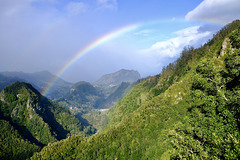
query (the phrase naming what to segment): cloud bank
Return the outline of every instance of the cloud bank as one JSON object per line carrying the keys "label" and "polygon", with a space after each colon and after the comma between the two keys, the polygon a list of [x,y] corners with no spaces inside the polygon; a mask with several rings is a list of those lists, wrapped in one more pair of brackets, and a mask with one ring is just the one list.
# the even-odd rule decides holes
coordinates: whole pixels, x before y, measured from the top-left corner
{"label": "cloud bank", "polygon": [[236,19],[239,19],[240,17],[240,1],[238,0],[205,0],[201,3],[194,9],[187,14],[185,18],[189,20],[199,20],[208,21],[226,24]]}
{"label": "cloud bank", "polygon": [[176,36],[177,37],[164,41],[157,42],[150,47],[149,49],[143,50],[142,51],[143,53],[148,54],[152,54],[156,56],[158,56],[162,58],[168,57],[172,58],[178,56],[179,54],[185,46],[193,46],[197,47],[202,44],[200,43],[203,39],[207,37],[208,38],[210,34],[211,33],[207,31],[203,32],[199,32],[199,30],[200,26],[196,26],[192,27],[186,28],[185,29],[175,32]]}

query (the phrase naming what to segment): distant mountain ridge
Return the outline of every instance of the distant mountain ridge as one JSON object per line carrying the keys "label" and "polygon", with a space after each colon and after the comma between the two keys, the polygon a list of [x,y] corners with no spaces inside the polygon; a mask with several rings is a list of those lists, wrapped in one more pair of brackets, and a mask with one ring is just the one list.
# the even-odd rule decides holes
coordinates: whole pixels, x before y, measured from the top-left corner
{"label": "distant mountain ridge", "polygon": [[118,71],[110,74],[106,74],[101,77],[100,79],[95,82],[92,83],[95,85],[97,85],[103,87],[115,86],[121,84],[123,82],[134,82],[141,78],[140,74],[139,72],[135,70],[130,70],[122,69]]}
{"label": "distant mountain ridge", "polygon": [[118,71],[113,73],[104,75],[97,81],[91,84],[91,83],[83,81],[78,82],[72,85],[68,94],[67,95],[61,98],[57,99],[57,102],[62,105],[66,107],[75,108],[83,110],[96,109],[110,108],[112,106],[129,91],[130,91],[134,84],[140,77],[139,71],[122,69]]}
{"label": "distant mountain ridge", "polygon": [[73,108],[83,110],[85,111],[93,109],[98,109],[109,108],[112,106],[129,91],[134,86],[134,82],[130,83],[131,82],[123,82],[118,85],[106,88],[101,87],[97,86],[94,86],[88,82],[82,81],[81,81],[72,85],[72,86],[69,93],[64,97],[57,99],[56,102],[68,108]]}
{"label": "distant mountain ridge", "polygon": [[[4,87],[13,83],[16,81],[19,81],[29,83],[35,87],[39,92],[42,92],[51,82],[55,75],[54,75],[47,71],[42,71],[33,73],[17,72],[0,72],[0,80],[1,82],[0,89],[3,89]],[[54,99],[59,98],[66,94],[69,90],[72,84],[63,80],[64,79],[58,78],[54,85],[47,95],[45,95],[49,98]]]}
{"label": "distant mountain ridge", "polygon": [[[12,84],[17,81],[29,83],[40,92],[42,92],[51,83],[55,76],[56,75],[54,75],[47,71],[41,71],[39,72],[30,73],[20,72],[0,72],[0,90],[1,90],[5,87]],[[119,71],[101,76],[101,78],[95,82],[92,83],[92,85],[106,88],[107,87],[111,87],[119,85],[123,82],[134,82],[141,78],[141,77],[138,71],[132,70],[121,69]],[[60,78],[58,78],[54,83],[53,87],[49,91],[46,96],[51,99],[56,99],[63,98],[68,95],[71,89],[74,84],[71,83],[64,80]]]}

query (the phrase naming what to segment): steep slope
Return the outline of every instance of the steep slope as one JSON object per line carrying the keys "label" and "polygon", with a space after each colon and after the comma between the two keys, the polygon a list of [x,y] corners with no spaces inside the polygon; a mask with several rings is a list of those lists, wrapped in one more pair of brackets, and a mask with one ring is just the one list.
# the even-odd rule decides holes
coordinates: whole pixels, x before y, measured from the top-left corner
{"label": "steep slope", "polygon": [[[107,128],[102,132],[88,138],[76,137],[72,137],[65,141],[61,141],[55,144],[46,147],[40,152],[35,154],[31,159],[50,158],[54,159],[59,158],[92,159],[239,159],[240,151],[239,135],[240,129],[240,106],[239,102],[240,92],[240,67],[240,43],[239,39],[240,35],[240,20],[228,25],[215,35],[213,39],[199,49],[185,48],[177,61],[168,65],[159,75],[146,79],[140,80],[134,88],[110,110],[110,122]],[[225,39],[229,39],[226,44],[222,45]]]}
{"label": "steep slope", "polygon": [[19,133],[8,121],[4,120],[1,117],[0,122],[0,146],[1,149],[0,154],[0,159],[11,159],[15,160],[26,159],[32,156],[34,152],[40,151],[40,147],[34,144],[33,144],[22,137]]}
{"label": "steep slope", "polygon": [[[10,86],[5,87],[0,94],[0,117],[6,125],[10,125],[17,131],[13,131],[13,135],[16,132],[20,134],[22,138],[41,147],[49,143],[66,138],[71,135],[81,134],[80,135],[84,136],[84,133],[82,132],[83,128],[81,124],[78,119],[71,115],[69,111],[55,104],[46,98],[40,95],[38,91],[29,84],[21,82],[16,82]],[[2,150],[3,154],[6,150]],[[5,135],[7,133],[1,133]],[[14,151],[14,145],[12,149]]]}
{"label": "steep slope", "polygon": [[123,69],[121,70],[120,70],[114,73],[103,75],[100,79],[93,83],[95,85],[101,86],[102,87],[106,87],[115,86],[121,84],[123,82],[134,82],[141,78],[139,73],[137,71],[133,70],[127,70]]}
{"label": "steep slope", "polygon": [[[50,73],[47,71],[42,71],[40,72],[31,73],[17,72],[1,72],[0,74],[4,76],[9,78],[13,78],[23,82],[29,83],[41,92],[46,88],[55,76]],[[54,99],[62,97],[68,92],[72,84],[65,81],[59,78],[55,83],[51,90],[49,92],[46,96],[49,98]],[[0,81],[1,83],[1,78]],[[10,85],[9,83],[8,85]]]}

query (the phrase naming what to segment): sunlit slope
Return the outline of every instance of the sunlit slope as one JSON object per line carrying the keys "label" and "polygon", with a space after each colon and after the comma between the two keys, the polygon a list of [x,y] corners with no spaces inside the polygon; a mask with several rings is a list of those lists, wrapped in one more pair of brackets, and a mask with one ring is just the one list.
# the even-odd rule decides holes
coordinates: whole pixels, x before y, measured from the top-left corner
{"label": "sunlit slope", "polygon": [[240,44],[240,34],[240,21],[236,21],[228,25],[215,35],[215,37],[205,45],[199,49],[185,48],[177,61],[168,65],[159,75],[139,81],[137,85],[121,100],[109,111],[110,121],[108,127],[102,132],[88,138],[73,137],[46,147],[40,152],[35,154],[32,159],[46,158],[55,159],[63,158],[84,159],[178,159],[186,158],[189,159],[239,159],[240,143],[239,145],[240,107],[239,101],[240,93],[240,67]]}

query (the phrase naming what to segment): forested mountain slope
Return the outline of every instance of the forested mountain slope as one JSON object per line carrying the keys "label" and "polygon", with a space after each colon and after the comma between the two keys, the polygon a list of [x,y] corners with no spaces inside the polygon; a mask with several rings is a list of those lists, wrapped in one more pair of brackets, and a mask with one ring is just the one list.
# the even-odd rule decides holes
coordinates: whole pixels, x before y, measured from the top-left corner
{"label": "forested mountain slope", "polygon": [[28,158],[32,156],[34,152],[40,151],[41,148],[35,144],[34,144],[27,140],[20,134],[18,130],[13,127],[13,125],[11,125],[9,121],[2,119],[2,115],[1,114],[0,123],[0,147],[1,148],[0,155],[0,159],[6,159],[19,160]]}
{"label": "forested mountain slope", "polygon": [[215,35],[213,39],[199,49],[194,49],[190,47],[184,49],[179,59],[175,62],[170,64],[164,68],[161,74],[145,79],[139,80],[137,85],[109,111],[110,118],[110,122],[107,128],[102,132],[87,138],[77,136],[73,136],[67,139],[45,147],[39,153],[35,153],[32,159],[62,159],[66,158],[73,159],[240,159],[240,138],[239,134],[240,124],[240,52],[240,21],[237,20],[225,27]]}
{"label": "forested mountain slope", "polygon": [[[83,132],[83,127],[79,120],[72,115],[71,115],[69,111],[62,107],[56,104],[44,97],[34,88],[29,84],[21,82],[16,82],[10,86],[5,87],[0,94],[0,111],[1,133],[1,139],[0,143],[1,147],[0,154],[0,160],[8,157],[19,159],[25,158],[30,156],[33,152],[38,150],[42,147],[50,143],[54,142],[58,140],[64,139],[71,135],[77,135],[86,136]],[[24,156],[17,157],[20,153]]]}

